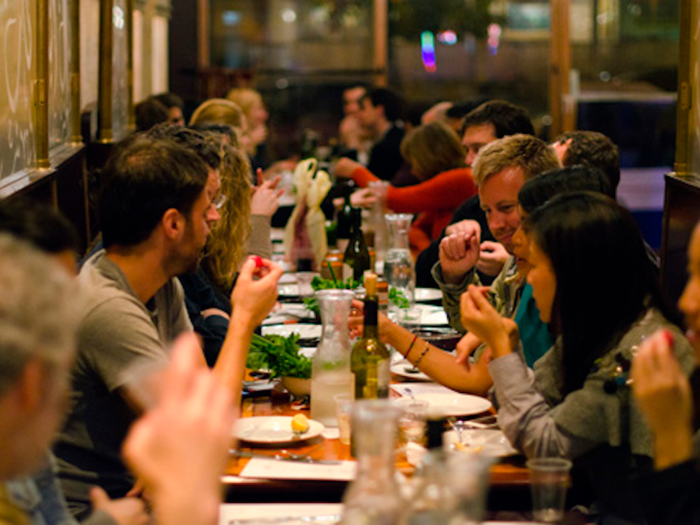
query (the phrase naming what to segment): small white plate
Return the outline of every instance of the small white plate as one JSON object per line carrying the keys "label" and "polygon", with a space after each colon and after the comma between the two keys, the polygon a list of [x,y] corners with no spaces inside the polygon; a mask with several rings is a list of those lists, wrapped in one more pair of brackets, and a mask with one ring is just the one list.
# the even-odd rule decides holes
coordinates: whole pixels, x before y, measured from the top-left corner
{"label": "small white plate", "polygon": [[291,425],[293,418],[288,416],[263,416],[261,417],[250,417],[239,419],[234,428],[234,437],[240,440],[252,443],[265,444],[279,444],[296,442],[311,439],[321,435],[325,427],[322,423],[309,419],[309,430],[297,437],[292,430]]}
{"label": "small white plate", "polygon": [[412,324],[424,326],[445,326],[449,324],[447,316],[442,307],[440,306],[425,304],[415,304],[412,309],[421,311],[420,323],[411,323],[410,321],[406,321],[403,323],[408,325]]}
{"label": "small white plate", "polygon": [[278,284],[278,295],[282,297],[299,297],[299,288],[297,284]]}
{"label": "small white plate", "polygon": [[414,292],[414,297],[415,301],[419,302],[426,301],[436,301],[442,299],[442,294],[441,290],[432,288],[416,288]]}
{"label": "small white plate", "polygon": [[397,363],[393,364],[390,369],[392,373],[396,375],[407,379],[419,381],[432,381],[430,377],[420,371],[414,373],[406,371],[415,369],[412,364],[404,361]]}
{"label": "small white plate", "polygon": [[444,436],[445,440],[458,450],[468,453],[478,453],[490,457],[505,457],[519,454],[518,450],[513,447],[502,431],[498,430],[468,429],[462,430],[462,447],[455,447],[458,437],[458,433],[454,431],[450,431]]}
{"label": "small white plate", "polygon": [[313,339],[320,338],[322,333],[322,325],[306,324],[296,323],[298,324],[287,324],[263,326],[261,330],[263,335],[268,335],[272,334],[287,337],[293,333],[299,334],[301,339]]}
{"label": "small white plate", "polygon": [[[464,416],[480,414],[490,409],[492,405],[490,401],[482,397],[467,394],[447,393],[415,393],[414,399],[427,401],[429,405],[429,412],[438,417]],[[411,398],[404,397],[400,400],[407,399],[405,402],[410,402]]]}
{"label": "small white plate", "polygon": [[296,274],[297,273],[294,272],[290,273],[286,273],[281,276],[278,282],[279,285],[286,284],[297,284],[297,279]]}

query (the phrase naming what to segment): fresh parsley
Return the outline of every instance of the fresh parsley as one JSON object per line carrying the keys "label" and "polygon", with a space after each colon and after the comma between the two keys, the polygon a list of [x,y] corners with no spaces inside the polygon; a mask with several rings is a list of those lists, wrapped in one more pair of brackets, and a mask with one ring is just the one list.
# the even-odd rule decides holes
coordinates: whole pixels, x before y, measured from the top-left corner
{"label": "fresh parsley", "polygon": [[267,370],[270,374],[270,379],[283,376],[307,379],[311,377],[311,370],[312,362],[310,358],[300,353],[298,343],[300,336],[295,333],[287,337],[272,334],[264,336],[254,334],[248,355],[246,365],[250,370]]}

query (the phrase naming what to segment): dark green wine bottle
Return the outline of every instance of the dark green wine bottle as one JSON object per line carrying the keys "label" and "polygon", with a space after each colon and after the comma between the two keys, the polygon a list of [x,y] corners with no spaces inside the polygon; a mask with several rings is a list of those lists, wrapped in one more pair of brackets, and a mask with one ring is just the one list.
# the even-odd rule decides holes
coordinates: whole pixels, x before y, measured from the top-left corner
{"label": "dark green wine bottle", "polygon": [[358,340],[353,347],[351,357],[351,369],[354,375],[355,391],[355,399],[366,399],[387,398],[389,394],[390,374],[390,355],[388,349],[379,339],[378,326],[378,304],[376,291],[377,275],[369,272],[365,276],[365,284],[366,294],[364,312],[364,330],[363,337]]}
{"label": "dark green wine bottle", "polygon": [[352,277],[356,281],[360,281],[365,271],[370,269],[370,256],[361,227],[362,217],[360,208],[352,208],[351,217],[352,215],[351,232],[349,242],[344,254],[344,265],[348,270],[349,275],[345,275],[344,278]]}

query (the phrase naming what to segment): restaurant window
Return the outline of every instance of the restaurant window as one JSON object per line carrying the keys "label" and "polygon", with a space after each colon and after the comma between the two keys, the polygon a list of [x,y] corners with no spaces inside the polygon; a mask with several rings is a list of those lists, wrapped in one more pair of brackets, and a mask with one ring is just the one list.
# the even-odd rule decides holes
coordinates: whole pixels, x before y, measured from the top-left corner
{"label": "restaurant window", "polygon": [[51,148],[56,148],[70,141],[71,135],[71,112],[72,108],[71,89],[71,63],[73,59],[71,52],[71,42],[73,29],[71,25],[70,12],[71,2],[80,0],[52,0],[49,4],[49,143]]}
{"label": "restaurant window", "polygon": [[3,67],[0,67],[0,178],[5,178],[16,173],[34,168],[36,156],[35,147],[35,131],[33,119],[32,83],[34,79],[33,60],[36,45],[34,37],[35,19],[34,2],[24,1],[7,3],[0,12],[0,25],[4,28],[2,41],[2,51]]}

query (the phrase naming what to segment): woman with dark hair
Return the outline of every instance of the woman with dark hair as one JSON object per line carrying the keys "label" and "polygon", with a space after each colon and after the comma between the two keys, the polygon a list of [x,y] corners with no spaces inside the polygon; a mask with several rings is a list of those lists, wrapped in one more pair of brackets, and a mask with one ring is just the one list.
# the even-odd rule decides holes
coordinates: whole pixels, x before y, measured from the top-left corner
{"label": "woman with dark hair", "polygon": [[668,320],[674,317],[664,305],[653,268],[645,253],[643,240],[630,214],[611,199],[600,194],[581,192],[557,196],[525,218],[523,226],[528,243],[528,279],[543,322],[549,323],[557,339],[551,350],[534,365],[534,379],[516,351],[519,344],[517,325],[510,319],[501,318],[476,287],[471,287],[462,297],[462,320],[465,326],[489,346],[493,357],[489,365],[499,405],[499,422],[508,439],[529,457],[560,456],[574,460],[578,472],[587,476],[588,483],[574,483],[577,503],[594,503],[593,511],[601,523],[643,522],[639,504],[629,478],[633,473],[651,469],[653,453],[651,434],[631,396],[626,380],[629,363],[640,342],[660,328],[668,329],[676,338],[675,352],[686,374],[692,369],[692,349],[676,325]]}

